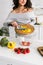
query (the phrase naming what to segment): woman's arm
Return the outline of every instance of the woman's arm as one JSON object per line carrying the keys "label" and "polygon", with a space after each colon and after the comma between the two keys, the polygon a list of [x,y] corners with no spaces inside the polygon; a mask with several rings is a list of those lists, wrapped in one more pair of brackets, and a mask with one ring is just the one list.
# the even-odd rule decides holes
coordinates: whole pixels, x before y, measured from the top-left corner
{"label": "woman's arm", "polygon": [[13,27],[17,26],[17,24],[16,20],[13,15],[11,11],[8,16],[3,25],[6,27],[11,26],[15,26]]}
{"label": "woman's arm", "polygon": [[17,25],[16,20],[11,12],[10,12],[8,16],[3,25],[3,28],[2,28],[5,33],[6,31],[6,34],[4,35],[9,36],[9,32],[10,34],[9,30],[9,26],[11,26],[16,27]]}
{"label": "woman's arm", "polygon": [[36,16],[34,12],[35,11],[32,11],[30,17],[31,23],[30,24],[34,25],[36,22]]}

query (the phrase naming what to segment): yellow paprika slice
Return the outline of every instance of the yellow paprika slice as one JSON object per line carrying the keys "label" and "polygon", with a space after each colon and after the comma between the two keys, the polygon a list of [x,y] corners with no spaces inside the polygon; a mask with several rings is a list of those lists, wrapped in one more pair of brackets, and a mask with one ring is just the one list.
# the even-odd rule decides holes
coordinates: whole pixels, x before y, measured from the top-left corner
{"label": "yellow paprika slice", "polygon": [[8,42],[7,48],[8,46],[9,49],[13,49],[16,45],[16,43],[14,42]]}
{"label": "yellow paprika slice", "polygon": [[28,29],[27,32],[31,32],[31,29]]}

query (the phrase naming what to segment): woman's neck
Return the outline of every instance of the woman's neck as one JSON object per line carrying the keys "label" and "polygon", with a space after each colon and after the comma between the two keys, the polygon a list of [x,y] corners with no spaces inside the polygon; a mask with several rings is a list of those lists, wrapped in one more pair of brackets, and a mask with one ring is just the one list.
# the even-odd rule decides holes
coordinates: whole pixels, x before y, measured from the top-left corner
{"label": "woman's neck", "polygon": [[24,11],[25,7],[23,6],[19,6],[18,9],[20,12]]}

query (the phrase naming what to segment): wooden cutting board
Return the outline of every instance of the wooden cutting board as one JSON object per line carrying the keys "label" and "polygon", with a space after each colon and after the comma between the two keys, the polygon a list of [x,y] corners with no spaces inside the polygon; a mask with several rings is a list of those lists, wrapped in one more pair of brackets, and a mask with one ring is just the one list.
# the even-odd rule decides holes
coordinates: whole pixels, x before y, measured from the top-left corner
{"label": "wooden cutting board", "polygon": [[28,24],[29,25],[25,24],[21,24],[20,26],[26,28],[25,30],[20,30],[16,28],[15,27],[15,32],[18,34],[25,35],[30,34],[34,32],[34,27],[32,25]]}
{"label": "wooden cutting board", "polygon": [[39,47],[37,49],[39,53],[43,56],[43,46]]}

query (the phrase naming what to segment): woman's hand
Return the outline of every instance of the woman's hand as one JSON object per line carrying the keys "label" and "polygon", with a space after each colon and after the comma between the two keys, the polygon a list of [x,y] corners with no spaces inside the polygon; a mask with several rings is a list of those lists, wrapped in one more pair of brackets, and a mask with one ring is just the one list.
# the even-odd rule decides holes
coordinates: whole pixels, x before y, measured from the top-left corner
{"label": "woman's hand", "polygon": [[13,27],[17,27],[18,26],[17,22],[11,22],[11,23]]}

